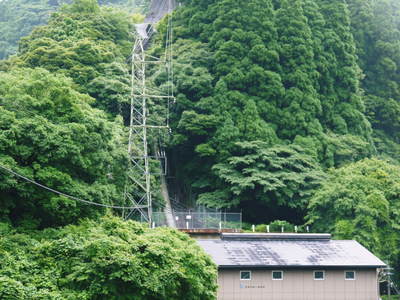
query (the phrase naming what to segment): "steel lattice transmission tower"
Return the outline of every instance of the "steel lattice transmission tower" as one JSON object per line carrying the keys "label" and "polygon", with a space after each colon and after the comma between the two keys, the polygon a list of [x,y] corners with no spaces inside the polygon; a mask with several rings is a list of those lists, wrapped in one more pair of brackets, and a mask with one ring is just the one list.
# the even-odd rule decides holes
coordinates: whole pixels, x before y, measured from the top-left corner
{"label": "steel lattice transmission tower", "polygon": [[[176,5],[174,0],[152,0],[150,12],[145,19],[145,23],[136,25],[135,40],[131,60],[132,64],[131,75],[131,96],[129,142],[128,147],[128,181],[125,191],[125,201],[132,205],[133,209],[125,214],[125,218],[131,218],[138,217],[151,225],[153,205],[152,195],[154,194],[152,182],[152,162],[166,161],[165,154],[149,148],[149,133],[153,131],[169,131],[169,105],[174,99],[173,90],[172,51],[172,12]],[[145,51],[155,30],[154,25],[167,13],[167,30],[165,40],[165,54],[160,58],[149,55]],[[163,90],[156,88],[146,76],[151,65],[156,65],[167,74],[167,81]],[[151,108],[156,105],[165,109],[159,109],[154,112]]]}

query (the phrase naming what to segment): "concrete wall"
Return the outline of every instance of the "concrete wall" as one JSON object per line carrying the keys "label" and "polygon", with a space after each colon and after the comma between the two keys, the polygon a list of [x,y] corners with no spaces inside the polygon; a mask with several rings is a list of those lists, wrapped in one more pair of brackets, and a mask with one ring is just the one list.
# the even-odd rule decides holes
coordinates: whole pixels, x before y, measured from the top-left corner
{"label": "concrete wall", "polygon": [[[218,285],[219,283],[218,300],[375,300],[379,299],[378,294],[377,272],[375,269],[367,270],[356,270],[356,280],[345,280],[344,275],[344,270],[325,270],[325,280],[314,280],[313,273],[314,270],[284,270],[283,280],[272,280],[271,270],[252,270],[251,280],[240,280],[240,269],[219,270]],[[245,271],[250,269],[242,269]]]}

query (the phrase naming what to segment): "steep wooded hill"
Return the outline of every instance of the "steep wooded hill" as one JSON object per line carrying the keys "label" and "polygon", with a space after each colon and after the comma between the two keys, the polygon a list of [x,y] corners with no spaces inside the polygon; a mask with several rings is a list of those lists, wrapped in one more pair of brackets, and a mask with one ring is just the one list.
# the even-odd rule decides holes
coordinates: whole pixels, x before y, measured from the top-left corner
{"label": "steep wooded hill", "polygon": [[[174,80],[177,102],[171,112],[171,139],[168,146],[170,172],[169,187],[171,193],[188,205],[195,203],[215,208],[242,210],[246,222],[269,223],[278,219],[297,224],[307,223],[315,230],[332,232],[338,238],[354,238],[399,268],[400,228],[399,144],[400,80],[400,3],[396,0],[184,0],[174,14]],[[105,204],[122,204],[126,159],[124,121],[129,113],[129,67],[127,58],[131,49],[134,17],[127,12],[99,7],[95,0],[76,0],[74,5],[61,8],[49,20],[48,25],[36,28],[30,35],[22,39],[16,55],[0,63],[0,162],[52,187]],[[75,223],[82,217],[99,218],[106,210],[93,210],[61,197],[55,197],[27,184],[21,184],[11,175],[0,173],[0,219],[21,229],[51,227]],[[149,52],[157,56],[163,53],[165,21],[161,21]],[[153,67],[147,72],[157,86],[163,86],[167,75]],[[0,20],[10,28],[18,28],[7,15],[8,10],[0,10]],[[19,37],[9,30],[12,45]]]}
{"label": "steep wooded hill", "polygon": [[366,118],[363,92],[360,86],[362,72],[358,65],[349,12],[344,1],[278,1],[258,0],[242,2],[225,0],[221,1],[185,1],[186,6],[176,13],[177,59],[176,81],[178,96],[178,105],[174,114],[175,131],[171,153],[176,159],[172,165],[176,167],[175,173],[184,189],[184,197],[190,194],[197,198],[200,203],[219,208],[240,207],[250,219],[256,220],[267,211],[270,218],[283,217],[298,221],[304,216],[309,197],[324,177],[324,170],[358,160],[376,153],[370,124]]}
{"label": "steep wooded hill", "polygon": [[[69,4],[73,2],[72,0],[4,0],[0,2],[0,59],[4,59],[11,55],[16,53],[18,49],[18,43],[21,38],[27,35],[32,31],[34,27],[46,24],[51,14],[64,4]],[[99,0],[98,3],[103,6],[110,6],[115,7],[134,13],[145,12],[149,3],[149,0]]]}
{"label": "steep wooded hill", "polygon": [[168,228],[149,229],[147,225],[121,219],[121,208],[131,204],[125,202],[124,193],[126,174],[126,132],[121,114],[129,98],[129,76],[127,58],[132,46],[131,33],[134,27],[132,15],[117,9],[100,7],[95,0],[76,0],[73,5],[63,7],[51,16],[48,25],[35,28],[32,34],[22,40],[17,55],[0,63],[0,299],[9,300],[56,299],[118,299],[163,300],[186,299],[215,300],[217,268],[193,240],[184,234]]}

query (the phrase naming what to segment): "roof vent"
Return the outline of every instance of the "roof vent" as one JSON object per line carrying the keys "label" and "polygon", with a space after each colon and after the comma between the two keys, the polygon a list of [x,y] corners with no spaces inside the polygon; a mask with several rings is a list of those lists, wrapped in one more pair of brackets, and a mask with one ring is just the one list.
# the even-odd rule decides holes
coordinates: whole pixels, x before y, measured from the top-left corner
{"label": "roof vent", "polygon": [[331,234],[299,233],[221,233],[221,239],[226,240],[331,240]]}

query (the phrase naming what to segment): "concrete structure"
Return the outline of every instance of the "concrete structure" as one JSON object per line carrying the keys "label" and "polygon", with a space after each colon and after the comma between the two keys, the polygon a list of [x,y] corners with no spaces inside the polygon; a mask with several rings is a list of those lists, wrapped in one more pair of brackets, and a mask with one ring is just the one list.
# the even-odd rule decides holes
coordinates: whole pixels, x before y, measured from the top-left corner
{"label": "concrete structure", "polygon": [[234,234],[230,233],[221,235],[221,239],[207,240],[198,240],[200,245],[213,259],[219,268],[218,285],[219,283],[218,300],[340,300],[379,300],[378,270],[386,265],[356,241],[331,240],[330,234]]}

